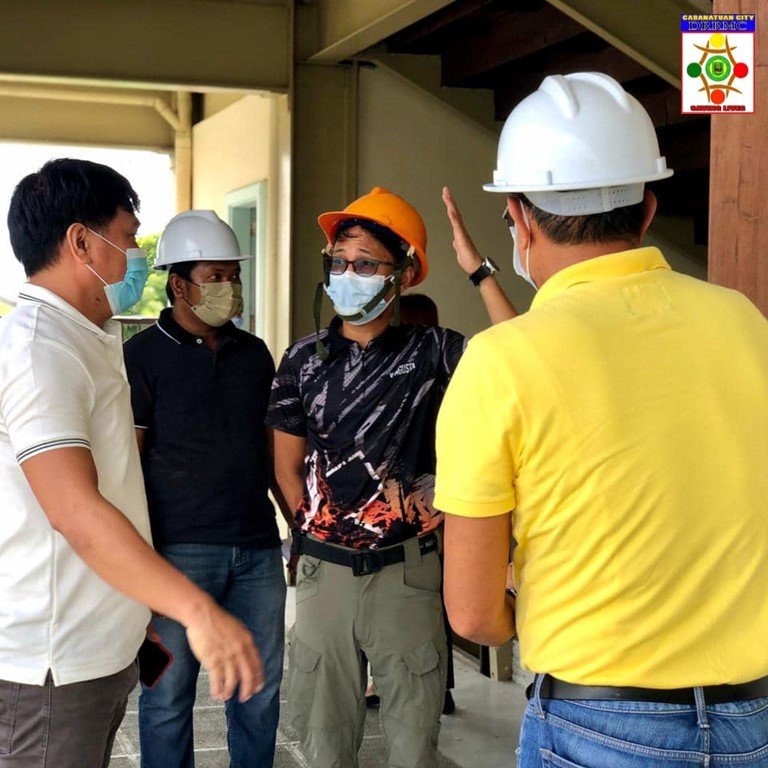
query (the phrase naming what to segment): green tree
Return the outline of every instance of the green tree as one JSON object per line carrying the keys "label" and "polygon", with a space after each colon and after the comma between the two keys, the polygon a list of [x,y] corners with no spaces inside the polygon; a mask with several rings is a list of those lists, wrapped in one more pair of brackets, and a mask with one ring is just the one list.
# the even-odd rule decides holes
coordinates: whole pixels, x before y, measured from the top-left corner
{"label": "green tree", "polygon": [[157,317],[167,304],[165,289],[168,274],[164,271],[154,271],[154,264],[156,256],[157,245],[160,235],[154,234],[136,238],[139,247],[146,249],[148,256],[149,275],[140,301],[126,313],[148,317]]}

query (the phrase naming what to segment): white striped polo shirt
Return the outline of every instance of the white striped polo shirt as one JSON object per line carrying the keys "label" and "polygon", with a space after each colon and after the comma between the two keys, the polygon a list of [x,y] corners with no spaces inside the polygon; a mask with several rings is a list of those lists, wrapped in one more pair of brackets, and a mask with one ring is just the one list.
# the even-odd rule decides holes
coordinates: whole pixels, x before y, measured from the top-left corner
{"label": "white striped polo shirt", "polygon": [[26,480],[20,464],[43,452],[66,447],[90,448],[98,472],[99,492],[123,513],[146,540],[150,540],[148,515],[119,333],[115,322],[100,329],[56,294],[28,283],[20,292],[18,307],[0,322],[0,680],[42,685],[49,669],[57,686],[115,674],[132,662],[143,639],[150,614],[146,608],[111,588],[77,556],[64,538],[52,528]]}

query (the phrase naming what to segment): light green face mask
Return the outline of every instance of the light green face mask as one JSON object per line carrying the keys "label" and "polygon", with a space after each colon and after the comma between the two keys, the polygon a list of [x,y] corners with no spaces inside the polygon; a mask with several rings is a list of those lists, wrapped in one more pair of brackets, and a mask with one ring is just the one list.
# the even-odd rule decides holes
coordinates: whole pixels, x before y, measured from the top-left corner
{"label": "light green face mask", "polygon": [[239,283],[226,282],[195,284],[201,289],[201,302],[195,305],[189,304],[192,310],[198,318],[208,325],[214,327],[221,327],[243,310],[242,287]]}

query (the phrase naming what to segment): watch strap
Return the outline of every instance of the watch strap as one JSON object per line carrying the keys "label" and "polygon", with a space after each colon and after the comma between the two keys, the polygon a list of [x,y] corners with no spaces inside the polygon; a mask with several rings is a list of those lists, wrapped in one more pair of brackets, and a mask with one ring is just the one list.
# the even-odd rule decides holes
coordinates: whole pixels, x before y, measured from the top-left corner
{"label": "watch strap", "polygon": [[498,271],[487,259],[483,261],[480,267],[468,276],[468,280],[477,288],[484,279]]}

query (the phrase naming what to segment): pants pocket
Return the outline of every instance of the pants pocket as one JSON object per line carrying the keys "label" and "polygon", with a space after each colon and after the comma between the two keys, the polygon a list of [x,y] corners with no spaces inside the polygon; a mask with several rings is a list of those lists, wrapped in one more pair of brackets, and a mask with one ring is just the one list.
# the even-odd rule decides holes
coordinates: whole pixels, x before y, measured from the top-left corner
{"label": "pants pocket", "polygon": [[323,562],[320,559],[306,555],[302,555],[298,561],[296,575],[296,602],[299,603],[306,599],[317,595],[319,591],[319,586],[320,570]]}
{"label": "pants pocket", "polygon": [[387,714],[418,729],[437,725],[440,717],[444,695],[445,663],[434,641],[431,640],[403,654],[397,668],[397,683],[394,687],[391,706],[387,706]]}
{"label": "pants pocket", "polygon": [[548,750],[540,749],[541,763],[544,768],[588,768],[588,767],[579,763],[575,763],[559,756]]}
{"label": "pants pocket", "polygon": [[291,630],[289,634],[289,668],[287,696],[289,721],[293,728],[301,733],[305,733],[311,716],[317,683],[318,671],[321,654],[305,644],[295,636],[295,631]]}
{"label": "pants pocket", "polygon": [[19,697],[21,688],[20,684],[13,683],[4,681],[0,681],[0,755],[7,755],[11,754]]}
{"label": "pants pocket", "polygon": [[426,592],[439,593],[442,577],[442,572],[439,557],[437,552],[431,552],[422,556],[417,564],[404,564],[403,579],[405,586],[415,590]]}

